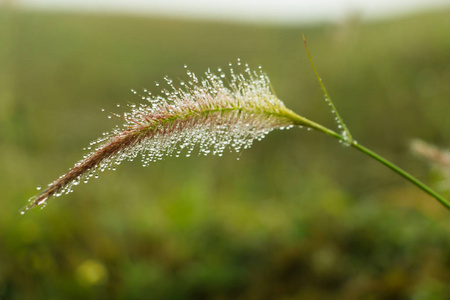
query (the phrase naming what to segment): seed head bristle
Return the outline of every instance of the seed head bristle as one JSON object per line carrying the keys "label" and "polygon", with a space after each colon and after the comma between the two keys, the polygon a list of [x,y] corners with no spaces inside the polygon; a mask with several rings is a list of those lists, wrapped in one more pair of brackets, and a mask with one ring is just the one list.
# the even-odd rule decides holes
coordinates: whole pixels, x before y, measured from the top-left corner
{"label": "seed head bristle", "polygon": [[130,110],[121,116],[125,121],[124,127],[117,127],[89,145],[88,149],[94,149],[66,173],[52,183],[39,195],[30,199],[27,207],[20,212],[22,213],[38,205],[44,206],[50,197],[55,197],[72,192],[73,187],[92,178],[97,178],[98,174],[106,170],[114,170],[123,160],[133,160],[140,155],[143,167],[162,159],[166,156],[179,156],[183,153],[189,157],[197,146],[199,155],[211,154],[221,156],[227,147],[238,152],[251,146],[254,140],[260,140],[273,129],[286,129],[298,124],[291,119],[292,113],[271,91],[269,79],[265,73],[252,71],[246,64],[245,74],[237,74],[231,69],[231,81],[225,85],[225,74],[220,68],[218,75],[208,70],[204,79],[198,79],[193,72],[187,71],[189,82],[179,82],[180,87],[176,87],[170,78],[164,78],[169,88],[162,90],[162,95],[154,95],[144,90],[145,95],[141,97],[148,102],[137,104],[129,104]]}

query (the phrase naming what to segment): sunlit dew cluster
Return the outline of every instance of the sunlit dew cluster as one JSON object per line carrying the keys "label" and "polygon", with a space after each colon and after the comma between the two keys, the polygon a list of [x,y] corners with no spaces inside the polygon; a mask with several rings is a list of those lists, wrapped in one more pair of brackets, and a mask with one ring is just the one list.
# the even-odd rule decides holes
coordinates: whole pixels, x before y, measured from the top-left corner
{"label": "sunlit dew cluster", "polygon": [[286,129],[292,127],[292,122],[287,116],[289,111],[280,100],[275,97],[271,91],[268,77],[261,70],[251,71],[247,64],[242,66],[239,60],[237,65],[244,69],[244,73],[235,73],[230,63],[229,77],[219,68],[216,73],[208,70],[205,78],[201,79],[187,69],[188,80],[175,83],[169,78],[165,78],[164,88],[157,82],[156,87],[161,89],[156,95],[144,89],[141,93],[132,91],[143,99],[143,104],[129,104],[129,111],[117,116],[125,120],[125,125],[116,128],[90,144],[86,149],[91,151],[68,172],[52,183],[37,197],[30,199],[30,207],[43,204],[51,196],[58,196],[72,192],[73,187],[92,178],[97,178],[98,174],[106,170],[114,170],[122,161],[139,159],[144,167],[167,156],[213,155],[222,156],[226,149],[238,152],[251,146],[255,140],[260,140],[273,129]]}
{"label": "sunlit dew cluster", "polygon": [[[196,148],[199,155],[206,155],[210,154],[221,156],[227,147],[237,152],[250,147],[255,139],[260,140],[273,129],[290,127],[291,123],[288,119],[282,117],[283,112],[287,110],[283,103],[271,93],[268,76],[261,72],[251,71],[247,64],[244,74],[237,74],[230,68],[231,81],[225,85],[226,74],[219,67],[217,75],[209,69],[204,79],[200,79],[187,69],[188,81],[182,81],[175,85],[172,79],[165,77],[166,88],[161,89],[159,94],[154,94],[144,89],[142,94],[133,90],[132,92],[139,95],[145,102],[138,105],[129,103],[130,111],[121,115],[126,121],[122,128],[118,127],[94,143],[100,145],[90,155],[94,154],[117,137],[124,136],[133,136],[132,140],[115,155],[105,159],[99,167],[101,171],[105,169],[113,169],[124,160],[133,160],[139,156],[144,167],[167,156],[191,156]],[[160,83],[156,83],[156,87],[160,87]]]}
{"label": "sunlit dew cluster", "polygon": [[[281,101],[274,97],[270,90],[268,77],[261,73],[252,72],[246,67],[246,75],[235,75],[232,69],[230,87],[226,87],[223,80],[226,76],[220,69],[218,75],[208,71],[205,79],[200,80],[192,73],[188,71],[189,81],[180,83],[180,87],[176,87],[171,79],[165,78],[169,88],[161,91],[164,96],[154,96],[147,91],[145,96],[140,96],[150,104],[133,105],[130,113],[124,115],[127,122],[125,125],[129,130],[143,133],[138,145],[132,145],[124,155],[123,159],[129,158],[133,159],[141,153],[143,166],[167,156],[179,156],[184,154],[189,157],[196,148],[200,155],[212,154],[221,156],[227,147],[237,152],[250,147],[255,139],[260,140],[269,132],[275,128],[283,128],[291,125],[289,121],[281,116],[286,109]],[[116,135],[121,132],[113,132],[112,136]]]}

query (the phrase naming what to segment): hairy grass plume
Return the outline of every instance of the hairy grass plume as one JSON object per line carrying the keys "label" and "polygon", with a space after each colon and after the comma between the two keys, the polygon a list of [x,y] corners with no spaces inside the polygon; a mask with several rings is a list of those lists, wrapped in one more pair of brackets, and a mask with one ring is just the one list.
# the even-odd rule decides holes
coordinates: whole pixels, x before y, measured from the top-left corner
{"label": "hairy grass plume", "polygon": [[411,142],[411,150],[416,154],[422,157],[444,169],[448,170],[450,167],[450,152],[439,148],[433,145],[418,139],[416,139]]}
{"label": "hairy grass plume", "polygon": [[310,126],[309,121],[298,116],[286,107],[272,92],[269,79],[262,71],[253,71],[246,65],[245,74],[236,74],[231,68],[231,82],[225,83],[225,73],[219,68],[219,75],[207,70],[205,79],[198,79],[194,73],[187,71],[189,78],[188,82],[180,82],[176,87],[171,79],[165,77],[168,87],[159,95],[153,95],[146,90],[141,97],[146,103],[130,104],[130,111],[117,116],[125,121],[124,126],[116,128],[90,144],[91,152],[78,162],[67,172],[51,183],[37,196],[30,199],[27,207],[21,213],[38,205],[46,205],[48,199],[72,192],[74,187],[80,183],[96,177],[105,170],[114,170],[123,160],[133,160],[140,155],[144,167],[167,156],[191,155],[196,147],[200,155],[210,154],[221,156],[226,148],[237,151],[249,148],[255,140],[261,140],[266,134],[275,129],[286,129],[295,125]]}
{"label": "hairy grass plume", "polygon": [[441,180],[437,183],[437,189],[444,191],[450,191],[450,151],[436,147],[436,146],[421,140],[416,139],[410,142],[410,146],[413,153],[421,157],[431,164],[434,170],[435,170],[442,176]]}

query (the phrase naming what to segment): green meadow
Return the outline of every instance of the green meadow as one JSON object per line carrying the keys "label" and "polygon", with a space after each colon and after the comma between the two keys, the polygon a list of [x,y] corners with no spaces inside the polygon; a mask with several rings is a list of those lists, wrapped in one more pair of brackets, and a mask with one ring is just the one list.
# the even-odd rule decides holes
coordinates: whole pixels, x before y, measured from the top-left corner
{"label": "green meadow", "polygon": [[154,81],[162,83],[166,75],[176,80],[187,80],[185,65],[200,78],[209,67],[214,71],[240,59],[256,70],[260,64],[269,77],[277,96],[296,113],[332,128],[337,127],[311,68],[301,37],[303,31],[320,75],[354,138],[413,174],[449,198],[450,180],[441,169],[411,152],[410,141],[418,138],[442,148],[450,146],[450,11],[431,12],[381,21],[364,22],[355,17],[338,24],[286,26],[223,23],[137,16],[39,12],[2,9],[0,15],[0,299],[426,299],[448,299],[450,292],[450,212],[436,201],[382,165],[320,133],[297,128],[274,132],[241,153],[227,152],[222,156],[166,158],[143,169],[139,160],[123,163],[114,171],[105,171],[99,178],[78,186],[71,194],[50,200],[44,210],[37,208],[22,216],[18,213],[30,197],[72,167],[87,152],[82,149],[114,126],[123,124],[121,119],[107,115],[124,112],[126,104],[144,101],[129,90],[160,92]]}

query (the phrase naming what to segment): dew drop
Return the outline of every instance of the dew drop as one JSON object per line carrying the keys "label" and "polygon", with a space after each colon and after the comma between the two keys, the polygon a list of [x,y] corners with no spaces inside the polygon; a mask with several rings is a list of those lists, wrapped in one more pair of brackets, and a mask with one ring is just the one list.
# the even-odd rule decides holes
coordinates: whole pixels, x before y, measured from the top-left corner
{"label": "dew drop", "polygon": [[45,197],[41,199],[35,204],[40,205],[46,204],[45,203],[48,197]]}
{"label": "dew drop", "polygon": [[42,187],[39,185],[36,187],[36,190],[41,190]]}

